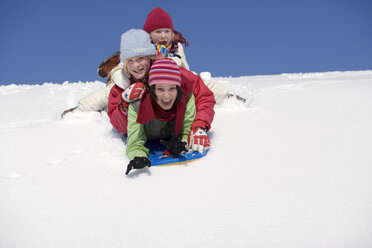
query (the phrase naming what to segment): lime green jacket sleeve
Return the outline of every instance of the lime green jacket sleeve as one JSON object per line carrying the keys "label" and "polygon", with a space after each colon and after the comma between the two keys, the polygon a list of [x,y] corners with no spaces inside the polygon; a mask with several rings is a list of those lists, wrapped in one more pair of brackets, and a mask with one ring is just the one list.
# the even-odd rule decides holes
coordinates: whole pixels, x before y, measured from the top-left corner
{"label": "lime green jacket sleeve", "polygon": [[129,105],[128,110],[128,117],[127,132],[128,134],[127,139],[127,143],[126,154],[129,160],[131,160],[138,156],[139,157],[147,157],[148,155],[148,150],[144,145],[147,140],[143,124],[137,122],[137,113],[132,105]]}
{"label": "lime green jacket sleeve", "polygon": [[186,106],[185,114],[183,122],[183,126],[181,132],[181,134],[182,140],[187,141],[188,135],[190,133],[192,124],[195,118],[196,113],[195,100],[194,96],[195,95],[191,94]]}

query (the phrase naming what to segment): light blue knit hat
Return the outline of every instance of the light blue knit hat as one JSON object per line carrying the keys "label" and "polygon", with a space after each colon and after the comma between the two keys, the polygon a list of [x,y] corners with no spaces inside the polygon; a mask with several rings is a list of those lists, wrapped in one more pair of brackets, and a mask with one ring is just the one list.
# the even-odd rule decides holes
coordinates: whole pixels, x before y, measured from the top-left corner
{"label": "light blue knit hat", "polygon": [[137,56],[143,56],[156,55],[156,50],[155,46],[151,42],[150,36],[146,31],[139,29],[131,29],[121,35],[120,54],[120,60],[123,61],[127,60],[129,58]]}

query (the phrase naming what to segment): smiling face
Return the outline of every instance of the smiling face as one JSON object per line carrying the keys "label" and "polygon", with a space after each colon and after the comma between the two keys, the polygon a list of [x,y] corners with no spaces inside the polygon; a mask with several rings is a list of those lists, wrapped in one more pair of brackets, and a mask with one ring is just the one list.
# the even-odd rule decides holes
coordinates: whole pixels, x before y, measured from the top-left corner
{"label": "smiling face", "polygon": [[161,28],[155,30],[150,33],[150,36],[153,42],[153,43],[162,45],[167,46],[169,45],[172,39],[172,37],[173,33],[171,29],[167,28]]}
{"label": "smiling face", "polygon": [[150,66],[150,58],[146,56],[138,56],[130,58],[129,58],[126,63],[126,67],[127,67],[129,73],[134,77],[140,80],[144,79],[146,76],[149,70]]}
{"label": "smiling face", "polygon": [[177,98],[177,93],[178,93],[176,84],[162,83],[156,83],[155,86],[155,91],[156,101],[160,107],[161,107],[165,110],[167,110],[171,109],[174,103]]}

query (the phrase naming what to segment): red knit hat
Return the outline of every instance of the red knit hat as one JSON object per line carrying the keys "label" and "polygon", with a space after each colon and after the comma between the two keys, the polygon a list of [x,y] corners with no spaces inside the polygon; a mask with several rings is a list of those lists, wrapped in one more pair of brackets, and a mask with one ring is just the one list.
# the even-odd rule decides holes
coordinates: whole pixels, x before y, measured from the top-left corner
{"label": "red knit hat", "polygon": [[149,71],[149,78],[148,82],[149,86],[150,86],[157,83],[166,83],[175,84],[179,86],[181,86],[181,74],[179,68],[179,67],[172,59],[168,58],[163,58],[155,61],[153,63]]}
{"label": "red knit hat", "polygon": [[150,33],[155,30],[161,28],[168,28],[174,31],[173,23],[171,18],[169,14],[165,11],[159,7],[153,9],[147,16],[143,29],[144,30],[148,33]]}

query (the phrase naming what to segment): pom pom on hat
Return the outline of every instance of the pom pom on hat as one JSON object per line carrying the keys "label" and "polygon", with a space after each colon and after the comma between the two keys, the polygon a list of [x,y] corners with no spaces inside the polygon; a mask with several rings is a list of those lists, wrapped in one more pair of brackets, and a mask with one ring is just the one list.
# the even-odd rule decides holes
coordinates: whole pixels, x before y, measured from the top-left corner
{"label": "pom pom on hat", "polygon": [[143,29],[144,30],[148,33],[150,33],[155,30],[161,28],[168,28],[174,31],[174,28],[172,20],[170,15],[165,11],[159,7],[153,9],[147,16]]}
{"label": "pom pom on hat", "polygon": [[131,29],[121,35],[120,54],[120,60],[123,61],[127,60],[129,58],[139,56],[145,56],[156,55],[156,50],[155,46],[151,42],[150,35],[143,30],[139,29]]}
{"label": "pom pom on hat", "polygon": [[150,86],[157,83],[164,83],[175,84],[181,87],[181,74],[179,68],[179,67],[172,59],[166,58],[155,60],[151,67],[149,71],[149,78],[148,82],[149,86]]}

